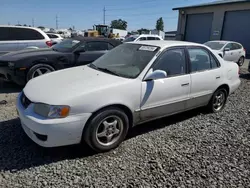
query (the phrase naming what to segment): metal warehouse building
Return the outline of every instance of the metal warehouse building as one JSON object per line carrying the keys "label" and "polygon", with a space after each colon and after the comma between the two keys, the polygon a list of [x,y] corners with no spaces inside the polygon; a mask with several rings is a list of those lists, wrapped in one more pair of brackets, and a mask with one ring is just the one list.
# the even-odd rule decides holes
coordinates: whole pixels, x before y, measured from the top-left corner
{"label": "metal warehouse building", "polygon": [[179,10],[179,17],[177,33],[176,38],[178,40],[183,40],[192,42],[203,43],[210,40],[229,40],[238,42],[242,44],[245,48],[249,57],[250,55],[250,0],[222,0],[209,3],[192,6],[174,8],[173,10]]}

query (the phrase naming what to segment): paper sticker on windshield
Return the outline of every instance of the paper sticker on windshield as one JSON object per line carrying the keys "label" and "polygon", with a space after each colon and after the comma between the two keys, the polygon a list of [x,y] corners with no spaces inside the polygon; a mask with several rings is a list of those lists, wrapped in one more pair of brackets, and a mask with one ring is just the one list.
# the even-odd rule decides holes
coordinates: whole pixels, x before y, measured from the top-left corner
{"label": "paper sticker on windshield", "polygon": [[157,48],[158,47],[148,46],[142,46],[138,49],[140,50],[147,51],[152,51],[152,52],[156,50]]}

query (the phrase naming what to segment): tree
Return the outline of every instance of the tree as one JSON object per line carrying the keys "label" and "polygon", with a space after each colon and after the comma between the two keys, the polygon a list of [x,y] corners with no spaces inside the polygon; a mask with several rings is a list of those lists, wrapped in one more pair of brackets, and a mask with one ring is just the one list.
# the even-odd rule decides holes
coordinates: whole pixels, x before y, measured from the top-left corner
{"label": "tree", "polygon": [[163,19],[161,16],[156,22],[156,29],[162,31],[164,31],[164,24]]}
{"label": "tree", "polygon": [[46,28],[43,26],[38,26],[39,29],[44,30]]}
{"label": "tree", "polygon": [[27,26],[25,23],[23,26]]}
{"label": "tree", "polygon": [[125,20],[119,19],[117,20],[115,20],[111,21],[111,25],[110,23],[111,27],[112,28],[126,30],[127,28],[127,22]]}
{"label": "tree", "polygon": [[142,28],[138,30],[137,30],[139,34],[148,34],[150,30],[148,29]]}

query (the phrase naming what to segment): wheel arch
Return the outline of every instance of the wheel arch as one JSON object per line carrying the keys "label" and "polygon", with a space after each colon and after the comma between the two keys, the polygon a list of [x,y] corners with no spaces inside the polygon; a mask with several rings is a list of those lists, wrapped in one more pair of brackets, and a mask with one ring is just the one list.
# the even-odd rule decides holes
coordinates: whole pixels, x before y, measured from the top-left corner
{"label": "wheel arch", "polygon": [[222,88],[225,89],[226,89],[227,95],[228,96],[230,92],[230,88],[228,84],[223,84],[219,86],[216,90],[217,92],[217,90]]}

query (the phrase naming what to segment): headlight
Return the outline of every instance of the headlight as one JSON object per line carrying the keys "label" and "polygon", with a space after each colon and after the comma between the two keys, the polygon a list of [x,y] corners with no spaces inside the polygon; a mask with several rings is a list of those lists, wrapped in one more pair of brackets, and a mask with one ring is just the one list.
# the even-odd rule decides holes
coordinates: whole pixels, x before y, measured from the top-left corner
{"label": "headlight", "polygon": [[14,67],[15,64],[12,62],[8,62],[8,66],[10,67]]}
{"label": "headlight", "polygon": [[47,118],[64,118],[68,116],[70,111],[70,107],[65,105],[50,105],[39,103],[35,104],[34,105],[34,112],[37,114]]}

